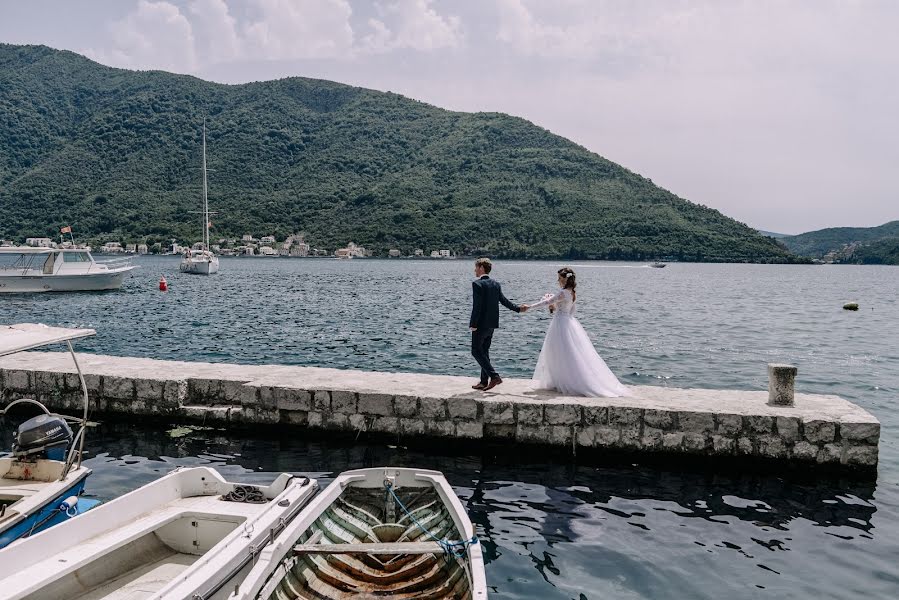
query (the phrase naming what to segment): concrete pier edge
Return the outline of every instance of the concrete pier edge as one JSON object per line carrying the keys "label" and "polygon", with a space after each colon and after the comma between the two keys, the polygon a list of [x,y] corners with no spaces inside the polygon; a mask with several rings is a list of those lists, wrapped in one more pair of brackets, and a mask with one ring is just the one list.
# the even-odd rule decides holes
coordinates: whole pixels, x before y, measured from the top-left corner
{"label": "concrete pier edge", "polygon": [[[534,388],[529,380],[508,379],[491,394],[471,390],[472,378],[405,373],[388,373],[273,365],[244,365],[184,362],[79,354],[89,390],[93,414],[115,418],[135,418],[230,428],[280,427],[319,436],[327,433],[416,444],[437,441],[478,447],[498,444],[523,450],[544,448],[584,457],[636,455],[655,459],[700,459],[736,465],[753,463],[824,468],[868,473],[876,472],[881,423],[867,411],[837,396],[796,393],[792,406],[769,405],[769,390],[751,391],[664,388],[652,386],[632,386],[633,398],[569,398]],[[79,386],[70,357],[62,352],[28,352],[0,358],[0,401],[2,405],[21,397],[36,397],[54,410],[73,411],[81,407]]]}

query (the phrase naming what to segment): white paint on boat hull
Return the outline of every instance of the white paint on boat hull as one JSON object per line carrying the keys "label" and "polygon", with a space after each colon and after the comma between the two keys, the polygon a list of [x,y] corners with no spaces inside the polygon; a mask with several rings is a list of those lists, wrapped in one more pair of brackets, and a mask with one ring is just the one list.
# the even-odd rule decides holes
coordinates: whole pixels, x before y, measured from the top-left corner
{"label": "white paint on boat hull", "polygon": [[219,262],[217,258],[210,261],[205,260],[197,261],[186,259],[181,263],[180,268],[181,272],[189,274],[211,275],[217,273],[219,269]]}
{"label": "white paint on boat hull", "polygon": [[68,275],[32,276],[19,276],[7,275],[0,278],[0,293],[24,293],[47,292],[90,291],[115,290],[121,287],[126,274],[130,272],[134,267],[129,267],[122,270],[89,274]]}
{"label": "white paint on boat hull", "polygon": [[0,550],[0,596],[5,600],[132,600],[168,600],[190,598],[197,594],[209,599],[216,587],[231,589],[230,579],[249,570],[254,551],[268,543],[274,534],[295,516],[314,494],[317,488],[314,481],[282,474],[269,487],[259,487],[267,501],[259,504],[225,501],[223,495],[235,490],[237,484],[226,482],[215,469],[200,467],[180,470],[55,527]]}
{"label": "white paint on boat hull", "polygon": [[[369,528],[373,531],[377,528],[385,527],[416,531],[400,508],[386,498],[385,481],[389,480],[396,492],[411,498],[428,494],[436,498],[440,513],[450,520],[451,535],[467,540],[474,538],[474,529],[462,504],[443,475],[436,471],[406,468],[383,467],[350,471],[341,474],[311,502],[295,520],[275,540],[261,552],[253,568],[239,586],[233,587],[227,600],[268,600],[272,598],[340,598],[349,597],[348,593],[322,581],[306,582],[297,577],[297,557],[316,555],[322,559],[314,562],[323,569],[336,568],[336,560],[347,560],[336,553],[327,556],[303,552],[309,545],[323,543],[324,538],[343,539],[360,535],[367,522],[379,520],[377,508],[366,501],[358,514],[348,513],[347,494],[366,490],[391,505],[382,516],[391,522]],[[432,554],[431,563],[457,560],[449,555],[430,553],[421,554],[419,559],[413,556],[421,551],[422,543],[410,543],[410,553],[404,553],[406,565],[395,564],[384,573],[367,563],[368,567],[356,569],[355,573],[367,573],[377,590],[369,593],[371,597],[413,597],[408,594],[421,580],[422,574],[414,565],[408,570],[413,579],[404,579],[401,574],[410,559],[437,578],[430,589],[419,589],[417,597],[453,597],[487,600],[487,589],[483,555],[479,542],[467,544],[458,560],[463,569],[447,569],[439,571],[445,577],[465,578],[460,588],[450,581],[448,590],[441,591],[439,575],[433,575],[436,564],[428,564],[426,554]],[[370,545],[388,548],[394,556],[401,554],[396,548],[408,541],[404,533],[396,543]],[[305,589],[281,595],[283,585],[292,589],[295,584],[315,589],[314,594]],[[428,508],[409,508],[428,523],[435,522],[422,512]],[[360,592],[367,580],[343,582]],[[355,551],[362,544],[343,543]],[[331,518],[339,520],[356,525],[340,525]],[[296,555],[297,544],[301,544],[301,554]],[[422,542],[428,537],[418,532]],[[397,577],[397,581],[386,581]]]}

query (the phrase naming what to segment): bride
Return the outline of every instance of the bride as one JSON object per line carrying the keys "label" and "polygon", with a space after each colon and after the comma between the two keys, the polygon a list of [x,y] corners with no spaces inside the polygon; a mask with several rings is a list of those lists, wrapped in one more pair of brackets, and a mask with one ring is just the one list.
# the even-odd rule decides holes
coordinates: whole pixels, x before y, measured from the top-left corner
{"label": "bride", "polygon": [[571,268],[563,268],[558,271],[558,282],[561,289],[554,295],[547,295],[542,301],[529,306],[528,310],[548,305],[553,317],[549,326],[533,377],[539,388],[556,390],[564,394],[594,397],[614,397],[630,395],[630,391],[620,383],[596,351],[587,333],[575,317],[576,307],[576,276]]}

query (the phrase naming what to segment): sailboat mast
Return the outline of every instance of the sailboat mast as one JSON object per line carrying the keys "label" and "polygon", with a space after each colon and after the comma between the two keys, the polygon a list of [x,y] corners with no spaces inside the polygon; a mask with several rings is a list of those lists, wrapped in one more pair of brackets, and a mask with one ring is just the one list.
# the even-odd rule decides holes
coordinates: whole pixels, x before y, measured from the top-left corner
{"label": "sailboat mast", "polygon": [[209,220],[208,201],[207,178],[206,153],[206,124],[204,118],[203,129],[203,137],[202,141],[203,151],[203,198],[204,202],[203,219],[203,249],[207,251],[209,250]]}

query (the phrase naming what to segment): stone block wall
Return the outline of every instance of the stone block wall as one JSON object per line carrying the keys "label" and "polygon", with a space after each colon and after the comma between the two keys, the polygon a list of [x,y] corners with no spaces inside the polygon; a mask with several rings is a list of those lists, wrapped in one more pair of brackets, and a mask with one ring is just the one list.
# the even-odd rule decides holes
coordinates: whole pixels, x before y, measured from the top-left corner
{"label": "stone block wall", "polygon": [[[86,372],[92,411],[109,415],[141,416],[227,427],[277,425],[297,428],[405,438],[440,438],[560,447],[575,454],[580,450],[766,459],[849,467],[873,468],[877,465],[880,423],[860,409],[839,415],[769,408],[747,411],[744,403],[723,402],[714,410],[690,399],[690,392],[714,398],[714,390],[680,390],[667,401],[664,390],[654,389],[655,399],[532,398],[524,394],[492,395],[421,386],[418,393],[397,393],[381,381],[387,374],[371,374],[371,389],[347,389],[338,378],[306,384],[300,374],[269,383],[263,378],[183,375],[174,370],[159,369],[154,373],[113,373],[107,368]],[[34,397],[56,410],[80,412],[82,399],[77,375],[68,372],[5,366],[0,369],[0,406],[20,397]],[[352,372],[353,381],[366,382],[365,374]],[[402,375],[414,383],[421,376]],[[691,402],[698,407],[684,409]]]}

